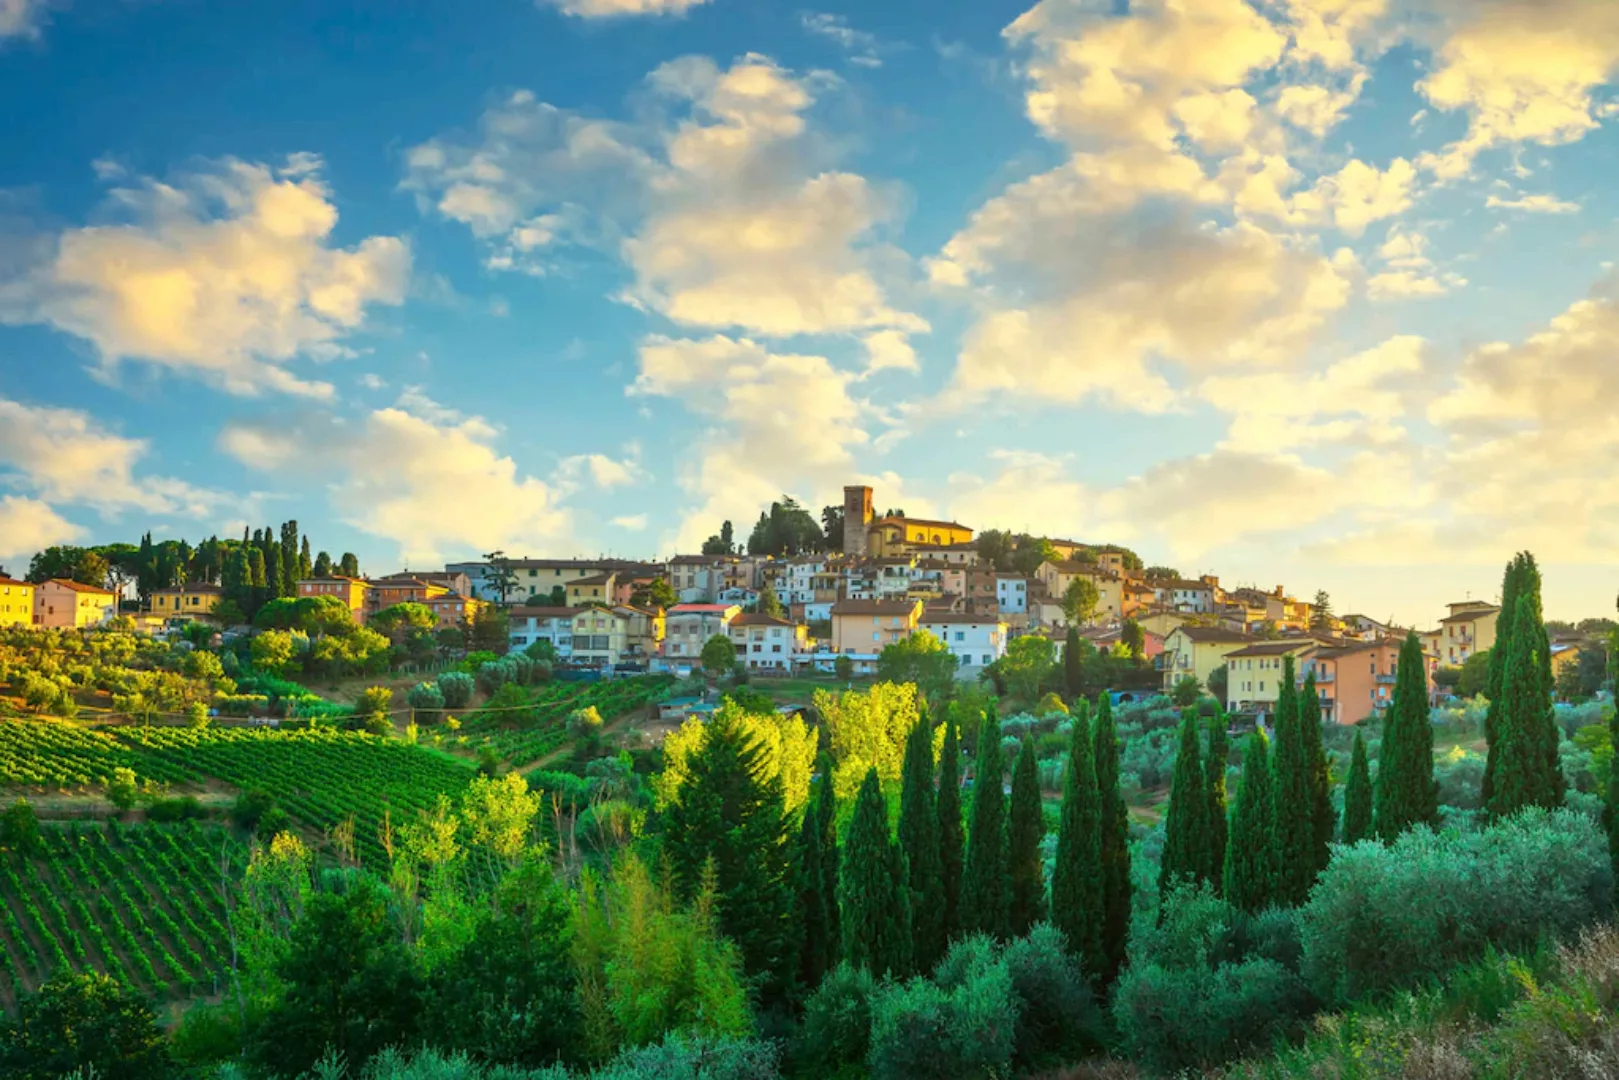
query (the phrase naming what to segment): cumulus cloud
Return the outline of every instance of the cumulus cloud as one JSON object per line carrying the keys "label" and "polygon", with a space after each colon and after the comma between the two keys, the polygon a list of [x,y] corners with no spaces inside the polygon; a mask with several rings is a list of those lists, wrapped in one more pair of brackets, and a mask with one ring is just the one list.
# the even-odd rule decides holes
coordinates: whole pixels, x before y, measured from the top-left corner
{"label": "cumulus cloud", "polygon": [[647,476],[637,460],[638,454],[632,453],[621,460],[608,455],[597,453],[573,455],[562,459],[556,471],[555,482],[560,491],[571,492],[587,482],[598,490],[605,491],[638,483]]}
{"label": "cumulus cloud", "polygon": [[566,14],[587,19],[599,19],[641,16],[681,15],[709,0],[536,0],[540,6],[557,8]]}
{"label": "cumulus cloud", "polygon": [[171,184],[148,179],[112,191],[110,216],[128,220],[70,229],[51,239],[46,256],[19,276],[0,282],[0,322],[48,324],[93,343],[107,372],[123,361],[138,360],[178,373],[198,376],[236,395],[275,391],[314,397],[331,397],[330,383],[306,380],[288,369],[296,358],[327,360],[347,354],[344,339],[362,327],[368,307],[403,301],[411,264],[409,247],[399,237],[373,236],[348,249],[328,243],[338,215],[313,157],[296,155],[278,168],[228,159],[207,166]]}
{"label": "cumulus cloud", "polygon": [[1315,223],[1329,222],[1348,235],[1359,236],[1369,225],[1401,214],[1412,205],[1416,169],[1406,159],[1396,159],[1384,170],[1357,159],[1349,162],[1335,174],[1321,177],[1311,189],[1294,196],[1291,202],[1291,220]]}
{"label": "cumulus cloud", "polygon": [[[35,553],[50,546],[79,541],[85,536],[83,529],[60,516],[48,503],[34,498],[7,495],[0,497],[0,558],[9,559],[29,558]],[[22,568],[8,567],[9,572],[15,576],[21,576]]]}

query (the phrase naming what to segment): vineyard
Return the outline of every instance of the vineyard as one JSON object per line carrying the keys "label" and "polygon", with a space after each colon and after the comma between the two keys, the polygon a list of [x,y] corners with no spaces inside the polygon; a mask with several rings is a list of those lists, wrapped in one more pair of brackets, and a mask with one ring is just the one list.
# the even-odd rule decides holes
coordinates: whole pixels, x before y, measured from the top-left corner
{"label": "vineyard", "polygon": [[189,823],[174,827],[75,826],[44,830],[45,853],[39,858],[0,861],[0,1000],[11,1009],[20,987],[35,988],[60,969],[101,971],[150,995],[164,997],[215,993],[223,988],[231,957],[221,878],[238,874],[243,850],[220,830]]}
{"label": "vineyard", "polygon": [[478,710],[466,720],[456,745],[477,749],[487,745],[500,757],[515,766],[535,761],[563,746],[567,739],[566,722],[573,711],[594,707],[605,722],[668,696],[673,680],[657,676],[588,683],[551,682],[540,687],[531,695],[528,707],[510,711]]}

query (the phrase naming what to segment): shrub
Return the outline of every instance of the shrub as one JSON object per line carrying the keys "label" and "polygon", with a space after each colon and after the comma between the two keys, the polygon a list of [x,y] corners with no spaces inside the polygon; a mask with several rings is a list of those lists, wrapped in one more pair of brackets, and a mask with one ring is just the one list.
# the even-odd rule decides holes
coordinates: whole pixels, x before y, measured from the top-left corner
{"label": "shrub", "polygon": [[1078,965],[1067,948],[1061,931],[1042,921],[1025,936],[1007,943],[1001,958],[1011,977],[1013,992],[1019,1002],[1014,1063],[1021,1073],[1041,1066],[1071,1060],[1101,1048],[1105,1033],[1101,1012]]}
{"label": "shrub", "polygon": [[445,697],[438,684],[431,682],[422,682],[410,688],[406,695],[407,704],[413,709],[436,712],[446,707]]}
{"label": "shrub", "polygon": [[1533,809],[1477,832],[1412,830],[1387,847],[1368,842],[1338,851],[1304,907],[1304,971],[1316,993],[1328,1002],[1344,1002],[1429,980],[1483,953],[1487,945],[1512,952],[1532,946],[1543,932],[1567,938],[1609,910],[1614,879],[1605,836],[1596,822],[1578,812]]}
{"label": "shrub", "polygon": [[1482,805],[1482,781],[1485,764],[1484,757],[1458,746],[1436,756],[1435,775],[1439,789],[1438,799],[1441,805],[1462,809],[1479,809]]}
{"label": "shrub", "polygon": [[250,789],[239,792],[231,812],[231,818],[239,827],[249,832],[255,832],[262,818],[275,806],[273,797],[267,792],[259,789]]}
{"label": "shrub", "polygon": [[187,719],[187,725],[192,728],[206,728],[210,720],[208,707],[204,702],[196,701],[189,704],[186,711]]}
{"label": "shrub", "polygon": [[861,1075],[870,1049],[873,998],[878,986],[869,971],[843,963],[824,978],[806,1004],[802,1028],[795,1051],[798,1065],[807,1075],[828,1076],[847,1070],[853,1075]]}
{"label": "shrub", "polygon": [[438,677],[437,688],[442,697],[444,708],[457,709],[465,707],[471,700],[474,688],[473,677],[463,672],[446,672]]}
{"label": "shrub", "polygon": [[601,733],[604,722],[597,708],[593,705],[572,711],[569,715],[566,726],[568,734],[576,738],[587,739],[596,737]]}
{"label": "shrub", "polygon": [[606,1066],[590,1074],[590,1080],[764,1080],[773,1080],[778,1076],[777,1051],[773,1043],[757,1039],[697,1034],[673,1033],[656,1044],[625,1050]]}
{"label": "shrub", "polygon": [[146,817],[150,822],[170,822],[202,818],[207,814],[196,796],[188,796],[156,800],[147,808]]}
{"label": "shrub", "polygon": [[214,706],[221,716],[245,717],[257,714],[262,714],[268,710],[269,700],[266,696],[255,694],[215,694]]}
{"label": "shrub", "polygon": [[923,978],[883,988],[873,1005],[870,1063],[873,1080],[960,1080],[1009,1074],[1014,1050],[1018,1007],[1009,972],[1003,963],[975,967],[965,981],[950,991]]}

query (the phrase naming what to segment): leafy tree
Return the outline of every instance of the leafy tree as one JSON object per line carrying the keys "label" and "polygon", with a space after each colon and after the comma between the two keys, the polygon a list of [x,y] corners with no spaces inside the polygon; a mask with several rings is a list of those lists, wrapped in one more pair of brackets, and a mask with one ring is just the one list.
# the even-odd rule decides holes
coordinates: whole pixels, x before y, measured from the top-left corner
{"label": "leafy tree", "polygon": [[1283,658],[1283,676],[1275,715],[1274,804],[1273,826],[1276,848],[1276,900],[1284,906],[1296,906],[1304,902],[1316,875],[1314,797],[1311,760],[1302,721],[1294,658],[1290,655]]}
{"label": "leafy tree", "polygon": [[162,1030],[151,1007],[136,992],[121,987],[114,979],[94,971],[76,974],[63,970],[33,993],[19,993],[17,1019],[0,1021],[0,1074],[15,1080],[61,1080],[68,1077],[98,1076],[126,1080],[163,1080],[173,1073]]}
{"label": "leafy tree", "polygon": [[1225,899],[1236,908],[1255,914],[1271,905],[1275,900],[1277,870],[1275,860],[1273,776],[1268,755],[1268,740],[1262,731],[1256,731],[1249,737],[1244,750],[1236,803],[1232,813],[1223,869],[1223,891]]}
{"label": "leafy tree", "polygon": [[848,655],[838,655],[834,661],[834,675],[840,682],[847,683],[852,680],[854,673],[854,662]]}
{"label": "leafy tree", "polygon": [[1312,670],[1306,677],[1300,696],[1300,725],[1310,769],[1313,833],[1313,849],[1317,874],[1325,869],[1330,859],[1330,846],[1337,829],[1337,821],[1331,793],[1332,783],[1329,763],[1322,736],[1322,708]]}
{"label": "leafy tree", "polygon": [[1127,650],[1131,661],[1139,666],[1144,660],[1145,641],[1144,631],[1139,622],[1132,618],[1126,618],[1123,623],[1120,640]]}
{"label": "leafy tree", "polygon": [[338,572],[341,576],[358,579],[361,575],[357,556],[350,552],[345,552],[340,556]]}
{"label": "leafy tree", "polygon": [[823,550],[830,552],[842,552],[844,545],[845,508],[841,505],[830,505],[823,507],[821,518],[823,540]]}
{"label": "leafy tree", "polygon": [[110,568],[107,560],[93,549],[63,545],[49,547],[33,555],[25,580],[36,585],[52,579],[65,579],[100,588],[106,586]]}
{"label": "leafy tree", "polygon": [[1427,702],[1425,664],[1419,639],[1412,631],[1400,650],[1393,699],[1385,714],[1384,731],[1374,791],[1374,833],[1389,842],[1416,824],[1434,824],[1438,818],[1437,785],[1433,773],[1433,735]]}
{"label": "leafy tree", "polygon": [[1343,843],[1352,845],[1371,836],[1373,795],[1365,742],[1362,732],[1357,728],[1353,747],[1350,768],[1344,791]]}
{"label": "leafy tree", "polygon": [[133,769],[121,766],[114,769],[112,777],[107,786],[108,799],[121,812],[127,812],[135,806],[139,793],[138,781]]}
{"label": "leafy tree", "polygon": [[1003,530],[988,529],[980,532],[974,542],[980,560],[989,567],[999,571],[1010,571],[1012,566],[1013,542],[1011,535]]}
{"label": "leafy tree", "polygon": [[1049,539],[1023,535],[1018,538],[1010,560],[1012,569],[1017,572],[1032,578],[1042,563],[1058,561],[1058,554]]}
{"label": "leafy tree", "polygon": [[1013,775],[1007,830],[1009,874],[1009,931],[1012,936],[1022,936],[1039,920],[1045,908],[1043,866],[1040,847],[1045,832],[1034,742],[1026,737],[1022,743]]}
{"label": "leafy tree", "polygon": [[1065,591],[1062,601],[1062,610],[1071,624],[1087,624],[1093,617],[1100,598],[1097,586],[1088,576],[1076,575],[1070,582]]}
{"label": "leafy tree", "polygon": [[775,618],[784,618],[785,610],[776,592],[773,587],[766,585],[760,591],[757,609],[760,614]]}
{"label": "leafy tree", "polygon": [[1228,693],[1229,673],[1228,665],[1223,663],[1210,672],[1206,687],[1208,694],[1214,698],[1223,708],[1230,701]]}
{"label": "leafy tree", "polygon": [[736,666],[736,653],[734,645],[728,636],[721,634],[714,634],[705,642],[700,654],[700,662],[706,673],[712,678],[718,678],[733,671]]}
{"label": "leafy tree", "polygon": [[768,511],[762,513],[748,540],[748,553],[756,555],[795,555],[820,549],[823,539],[822,529],[811,514],[790,497],[784,495],[780,501],[772,503]]}
{"label": "leafy tree", "polygon": [[840,798],[851,798],[868,768],[875,766],[885,786],[900,781],[906,740],[912,729],[922,721],[925,704],[914,684],[880,682],[867,689],[834,693],[818,690],[811,699],[826,731],[834,764],[833,783]]}
{"label": "leafy tree", "polygon": [[1202,761],[1197,714],[1191,708],[1182,712],[1178,749],[1165,824],[1165,837],[1159,877],[1159,893],[1163,898],[1178,884],[1207,881],[1211,875],[1211,841],[1207,784]]}
{"label": "leafy tree", "polygon": [[348,879],[342,892],[311,894],[305,902],[302,916],[291,928],[284,956],[275,968],[285,988],[251,1039],[250,1056],[262,1067],[294,1076],[309,1069],[330,1049],[352,1062],[363,1062],[386,1046],[405,1043],[416,1033],[421,1004],[421,983],[390,912],[389,895],[374,880],[359,875]]}
{"label": "leafy tree", "polygon": [[432,629],[438,621],[432,610],[422,603],[407,602],[393,605],[378,612],[368,620],[367,625],[376,632],[386,635],[397,644],[405,639],[412,631]]}
{"label": "leafy tree", "polygon": [[1333,614],[1330,596],[1326,590],[1317,590],[1312,605],[1310,627],[1315,630],[1322,631],[1330,630],[1333,622]]}
{"label": "leafy tree", "polygon": [[1501,736],[1499,729],[1502,706],[1505,665],[1511,650],[1520,595],[1532,587],[1522,553],[1517,553],[1509,562],[1503,573],[1502,600],[1496,623],[1496,640],[1491,650],[1486,672],[1484,691],[1490,702],[1485,721],[1485,735],[1489,745],[1481,788],[1483,804],[1487,807],[1493,802],[1493,788]]}
{"label": "leafy tree", "polygon": [[482,556],[486,565],[483,575],[483,587],[498,598],[498,603],[503,607],[507,605],[510,596],[518,587],[517,575],[504,551],[496,550]]}
{"label": "leafy tree", "polygon": [[1143,579],[1149,583],[1155,583],[1182,579],[1183,575],[1176,568],[1160,565],[1146,568],[1143,572]]}
{"label": "leafy tree", "polygon": [[1102,803],[1094,765],[1094,753],[1087,709],[1082,702],[1071,722],[1068,753],[1064,769],[1063,791],[1050,894],[1050,920],[1063,934],[1070,952],[1080,960],[1082,970],[1097,988],[1109,964],[1103,950],[1105,880],[1101,851],[1102,828],[1101,815]]}
{"label": "leafy tree", "polygon": [[917,970],[930,970],[943,955],[947,939],[943,871],[941,863],[938,811],[933,778],[933,727],[925,715],[912,729],[907,739],[904,762],[902,767],[898,840],[908,865],[914,963]]}
{"label": "leafy tree", "polygon": [[1077,626],[1071,624],[1067,629],[1064,648],[1064,682],[1069,701],[1080,699],[1084,690],[1084,671],[1080,637]]}
{"label": "leafy tree", "polygon": [[943,745],[940,758],[940,772],[937,806],[942,894],[942,923],[946,939],[954,938],[960,928],[960,904],[965,848],[964,825],[960,792],[960,751],[958,729],[953,712],[947,715]]}
{"label": "leafy tree", "polygon": [[788,973],[786,942],[791,896],[781,778],[768,773],[759,741],[747,731],[739,711],[719,709],[705,729],[702,743],[686,762],[687,777],[675,802],[666,812],[666,849],[685,896],[696,896],[704,866],[713,861],[721,930],[739,945],[748,973],[764,975],[779,987]]}
{"label": "leafy tree", "polygon": [[[1607,834],[1611,863],[1619,870],[1619,769],[1610,764],[1609,775],[1606,789],[1603,814],[1605,830]],[[1619,747],[1619,708],[1608,712],[1608,730],[1610,747]]]}
{"label": "leafy tree", "polygon": [[701,546],[701,554],[707,556],[730,555],[735,553],[735,542],[733,525],[731,521],[727,520],[722,523],[722,528],[718,534],[710,536]]}
{"label": "leafy tree", "polygon": [[1132,883],[1128,809],[1122,794],[1119,764],[1121,754],[1109,696],[1102,692],[1097,698],[1093,741],[1100,806],[1100,845],[1103,885],[1102,953],[1106,962],[1099,975],[1102,985],[1112,985],[1125,960],[1132,904]]}
{"label": "leafy tree", "polygon": [[485,650],[503,655],[510,647],[510,627],[509,616],[505,609],[492,604],[481,603],[472,610],[470,617],[466,622],[464,635],[467,648],[472,651]]}
{"label": "leafy tree", "polygon": [[1228,839],[1227,782],[1227,769],[1229,761],[1229,748],[1227,718],[1222,710],[1209,721],[1208,752],[1205,762],[1206,785],[1209,803],[1209,824],[1210,850],[1209,859],[1210,883],[1217,893],[1221,892]]}
{"label": "leafy tree", "polygon": [[809,805],[803,817],[795,851],[794,881],[795,893],[794,925],[798,936],[798,961],[797,978],[799,987],[807,991],[820,985],[836,956],[837,944],[834,938],[831,908],[836,906],[836,894],[828,895],[821,822],[818,816],[818,802],[827,798],[830,782],[823,778],[818,787],[820,794],[816,804]]}
{"label": "leafy tree", "polygon": [[631,605],[645,610],[660,610],[669,608],[678,603],[678,597],[667,578],[660,575],[654,578],[648,583],[639,586],[632,592],[630,600]]}
{"label": "leafy tree", "polygon": [[837,838],[837,799],[835,790],[829,781],[830,771],[823,768],[814,813],[819,830],[822,856],[822,890],[828,918],[828,937],[825,943],[825,966],[828,970],[838,962],[841,946],[840,916],[838,883],[840,877],[841,859]]}
{"label": "leafy tree", "polygon": [[1012,640],[998,664],[1012,692],[1032,705],[1039,697],[1042,687],[1054,664],[1054,646],[1051,640],[1040,635],[1026,634]]}
{"label": "leafy tree", "polygon": [[1009,924],[1009,861],[1007,851],[1006,812],[999,717],[992,709],[984,717],[978,736],[972,789],[971,826],[968,834],[959,908],[961,928],[966,933],[982,933],[998,938],[1006,938]]}
{"label": "leafy tree", "polygon": [[33,807],[26,799],[19,797],[0,815],[0,848],[23,857],[32,857],[44,854],[44,844]]}
{"label": "leafy tree", "polygon": [[1202,687],[1200,682],[1194,674],[1186,674],[1177,679],[1171,688],[1170,697],[1172,701],[1177,707],[1186,708],[1196,704],[1202,694]]}
{"label": "leafy tree", "polygon": [[896,683],[915,683],[930,700],[940,701],[953,687],[958,666],[957,660],[944,643],[927,630],[920,630],[907,637],[886,645],[878,656],[877,673],[879,680]]}
{"label": "leafy tree", "polygon": [[1498,647],[1473,653],[1462,664],[1455,688],[1455,692],[1462,697],[1470,698],[1486,693],[1488,686],[1488,671]]}
{"label": "leafy tree", "polygon": [[875,767],[869,769],[859,788],[839,880],[840,924],[844,960],[877,976],[905,977],[912,968],[911,910],[904,852],[890,839],[886,806]]}

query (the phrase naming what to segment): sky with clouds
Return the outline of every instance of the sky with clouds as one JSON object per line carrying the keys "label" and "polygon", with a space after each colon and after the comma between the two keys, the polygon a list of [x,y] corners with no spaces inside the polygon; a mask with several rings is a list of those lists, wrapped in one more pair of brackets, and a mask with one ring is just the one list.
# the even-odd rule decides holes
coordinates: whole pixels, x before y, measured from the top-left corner
{"label": "sky with clouds", "polygon": [[1510,553],[1529,547],[1545,565],[1550,616],[1609,614],[1619,585],[1619,187],[1619,2],[1587,0],[894,0],[799,7],[767,0],[507,0],[329,5],[312,0],[0,0],[0,563],[17,573],[44,544],[216,533],[296,517],[322,548],[357,551],[368,568],[421,567],[502,547],[513,554],[673,554],[786,492],[817,509],[854,481],[873,484],[879,507],[1134,547],[1149,561],[1306,595],[1326,587],[1340,609],[1431,624],[1444,601],[1493,596]]}

